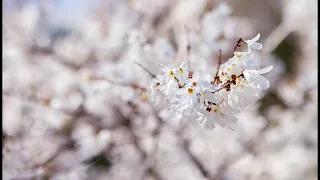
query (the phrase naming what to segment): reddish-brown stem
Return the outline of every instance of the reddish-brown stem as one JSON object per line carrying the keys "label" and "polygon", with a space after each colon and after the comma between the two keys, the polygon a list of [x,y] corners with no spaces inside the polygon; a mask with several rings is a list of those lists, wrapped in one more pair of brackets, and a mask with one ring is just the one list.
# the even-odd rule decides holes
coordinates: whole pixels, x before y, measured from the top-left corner
{"label": "reddish-brown stem", "polygon": [[[234,54],[235,51],[236,53],[237,48],[240,47],[241,47],[241,43],[243,43],[244,42],[242,38],[240,38],[234,46],[233,54]],[[233,55],[232,55],[232,56],[233,56]]]}
{"label": "reddish-brown stem", "polygon": [[[210,93],[214,93],[213,94],[220,91],[221,90],[225,88],[229,85],[234,84],[236,83],[236,79],[232,79],[234,80],[228,81],[225,83],[218,89]],[[237,77],[241,77],[245,79],[244,75],[242,74],[241,74]]]}
{"label": "reddish-brown stem", "polygon": [[219,69],[220,69],[222,58],[222,51],[220,48],[219,53],[219,59],[217,69],[216,74],[214,78],[213,84],[215,84],[217,80],[218,76]]}

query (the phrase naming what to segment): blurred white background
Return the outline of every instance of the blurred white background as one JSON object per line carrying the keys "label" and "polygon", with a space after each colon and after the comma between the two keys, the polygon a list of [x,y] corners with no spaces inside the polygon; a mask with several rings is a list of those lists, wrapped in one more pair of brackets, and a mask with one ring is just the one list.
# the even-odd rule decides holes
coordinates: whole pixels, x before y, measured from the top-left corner
{"label": "blurred white background", "polygon": [[[111,179],[120,180],[124,179],[195,180],[205,179],[216,180],[227,180],[264,179],[286,180],[317,179],[317,169],[318,79],[317,29],[318,17],[317,10],[318,0],[249,0],[237,1],[225,0],[70,0],[4,0],[3,5],[3,60],[2,64],[3,128],[2,170],[4,179]],[[216,70],[218,49],[222,49],[223,62],[230,58],[234,45],[239,38],[250,39],[261,33],[260,42],[264,45],[261,55],[261,66],[273,65],[274,69],[267,76],[271,84],[261,100],[238,115],[239,120],[235,127],[235,131],[218,127],[210,131],[187,124],[181,124],[169,115],[165,108],[152,106],[148,101],[145,93],[105,81],[93,80],[91,75],[98,75],[120,83],[133,83],[146,88],[151,80],[146,72],[134,63],[135,60],[156,73],[158,63],[178,65],[186,56],[187,36],[184,26],[188,26],[191,49],[190,58],[192,68]]]}

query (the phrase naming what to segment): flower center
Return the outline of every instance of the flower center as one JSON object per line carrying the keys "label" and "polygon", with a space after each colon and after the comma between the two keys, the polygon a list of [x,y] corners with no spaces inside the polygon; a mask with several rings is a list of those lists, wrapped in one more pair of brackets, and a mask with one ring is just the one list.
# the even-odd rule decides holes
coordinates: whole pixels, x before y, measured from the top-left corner
{"label": "flower center", "polygon": [[235,80],[236,79],[236,75],[234,74],[232,74],[231,77],[232,80]]}

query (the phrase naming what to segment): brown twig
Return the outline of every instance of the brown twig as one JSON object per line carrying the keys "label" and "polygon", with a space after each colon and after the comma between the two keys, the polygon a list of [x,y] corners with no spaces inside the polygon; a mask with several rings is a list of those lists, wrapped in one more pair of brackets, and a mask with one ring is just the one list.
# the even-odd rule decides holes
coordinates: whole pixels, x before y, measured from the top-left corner
{"label": "brown twig", "polygon": [[221,65],[222,57],[222,51],[220,48],[219,52],[219,56],[217,69],[216,74],[214,78],[213,84],[215,84],[218,78],[218,73]]}
{"label": "brown twig", "polygon": [[112,84],[125,87],[130,87],[130,88],[143,90],[143,91],[147,89],[142,87],[141,87],[136,84],[128,84],[124,83],[116,82],[107,78],[102,77],[98,76],[95,76],[93,75],[89,77],[90,79],[95,80],[103,80],[111,84]]}
{"label": "brown twig", "polygon": [[234,55],[234,51],[235,53],[237,49],[239,47],[241,47],[241,43],[243,43],[244,42],[242,38],[240,38],[234,46],[234,48],[232,56]]}
{"label": "brown twig", "polygon": [[156,78],[156,77],[157,76],[152,73],[146,68],[139,63],[135,61],[134,60],[135,64],[136,64],[149,74],[151,77]]}
{"label": "brown twig", "polygon": [[[221,90],[225,88],[227,88],[227,91],[232,89],[230,89],[231,86],[229,85],[236,84],[236,79],[234,79],[230,81],[231,80],[229,80],[223,84],[220,88],[210,93],[214,93],[213,94],[220,91]],[[241,77],[245,79],[244,75],[242,74],[241,74],[237,77],[240,78]]]}

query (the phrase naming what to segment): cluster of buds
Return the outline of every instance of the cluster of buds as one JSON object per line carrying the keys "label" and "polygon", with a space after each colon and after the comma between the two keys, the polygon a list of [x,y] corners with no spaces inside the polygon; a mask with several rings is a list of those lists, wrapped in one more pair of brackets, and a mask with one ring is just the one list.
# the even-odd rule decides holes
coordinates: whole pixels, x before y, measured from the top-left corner
{"label": "cluster of buds", "polygon": [[[261,75],[270,71],[274,67],[272,66],[260,69],[260,61],[255,51],[262,49],[262,44],[256,42],[260,37],[259,33],[256,37],[251,40],[245,40],[240,39],[234,48],[233,57],[219,67],[216,73],[216,76],[209,80],[204,79],[203,72],[197,70],[192,74],[188,72],[188,64],[184,61],[178,68],[173,68],[160,64],[160,69],[163,73],[152,80],[150,87],[148,89],[150,100],[156,104],[163,103],[179,118],[183,120],[187,120],[205,128],[213,129],[217,123],[222,127],[228,127],[232,129],[229,125],[238,121],[234,114],[241,112],[247,106],[253,103],[261,97],[262,90],[267,89],[270,85],[268,80]],[[235,50],[243,44],[246,44],[248,48],[247,52],[240,52]]]}

